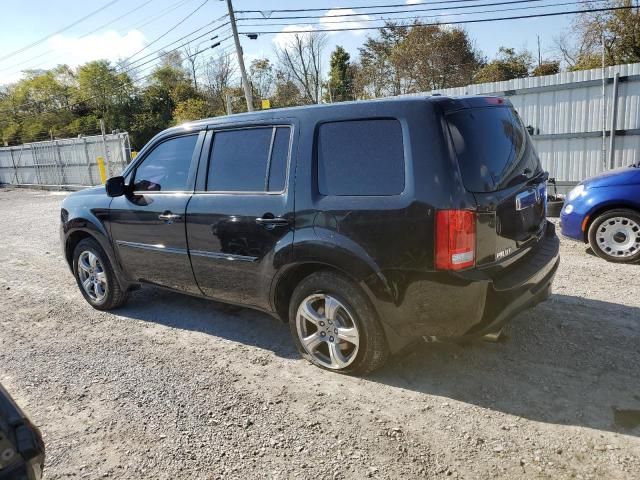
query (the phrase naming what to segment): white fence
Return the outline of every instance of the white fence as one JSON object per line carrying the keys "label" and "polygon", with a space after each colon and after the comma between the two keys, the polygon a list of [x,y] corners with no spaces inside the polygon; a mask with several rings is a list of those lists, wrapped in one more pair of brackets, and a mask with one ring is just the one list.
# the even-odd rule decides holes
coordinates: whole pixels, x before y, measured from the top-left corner
{"label": "white fence", "polygon": [[570,185],[608,169],[624,166],[640,161],[640,63],[609,67],[605,69],[605,96],[602,95],[602,69],[597,69],[492,83],[480,84],[428,92],[452,96],[490,94],[507,97],[514,105],[525,123],[533,132],[532,137],[545,169],[562,184]]}
{"label": "white fence", "polygon": [[105,164],[107,177],[120,173],[130,160],[130,148],[129,137],[127,133],[63,139],[25,144],[17,146],[0,148],[0,183],[22,185],[36,185],[65,187],[74,187],[98,185],[101,181],[97,158],[101,156]]}

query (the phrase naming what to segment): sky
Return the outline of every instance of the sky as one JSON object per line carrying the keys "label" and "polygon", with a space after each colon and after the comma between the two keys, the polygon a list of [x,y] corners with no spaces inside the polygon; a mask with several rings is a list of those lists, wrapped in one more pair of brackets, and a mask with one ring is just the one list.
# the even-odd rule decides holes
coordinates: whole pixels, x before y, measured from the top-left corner
{"label": "sky", "polygon": [[[201,34],[203,38],[191,44],[203,52],[197,57],[204,61],[208,56],[234,51],[228,25],[209,34],[205,33],[219,24],[206,26],[226,13],[226,2],[219,0],[68,0],[2,0],[0,7],[0,85],[17,81],[26,68],[51,68],[58,64],[67,64],[73,67],[91,60],[104,59],[115,61],[132,56],[134,61],[198,29],[197,33],[167,48],[172,48]],[[448,10],[441,0],[234,0],[235,11],[256,10],[262,13],[237,13],[238,18],[251,17],[268,18],[271,23],[291,23],[287,26],[279,25],[251,26],[268,20],[239,20],[239,32],[272,31],[281,33],[259,35],[255,41],[243,35],[241,39],[247,65],[252,59],[265,57],[275,59],[274,46],[287,43],[286,31],[331,28],[340,28],[345,23],[336,23],[335,14],[356,14],[339,20],[349,20],[349,27],[378,26],[368,20],[393,16],[365,14],[369,10],[335,11],[331,7],[371,6],[406,3],[406,10],[437,8],[442,10],[414,13],[421,16],[438,15],[441,22],[495,16],[513,16],[531,13],[536,10],[506,10],[510,8],[523,8],[525,2],[507,6],[473,7],[473,3],[483,5],[500,2],[500,0],[470,0],[461,4],[459,0],[449,0],[449,5],[462,5],[467,10],[497,10],[493,13],[470,17],[460,15],[460,10]],[[537,36],[540,36],[543,56],[553,54],[553,39],[567,31],[571,24],[571,15],[553,17],[470,24],[464,26],[483,53],[491,59],[502,45],[528,49],[537,53]],[[341,45],[356,59],[359,47],[368,35],[375,35],[375,30],[363,31],[342,31],[329,33],[325,57],[337,45]],[[308,13],[272,13],[271,9],[324,8],[329,10],[310,13],[322,17],[318,19],[296,19],[274,20],[275,16],[300,16]],[[535,0],[530,4],[546,11],[579,10],[580,5],[557,6],[569,0]],[[140,69],[152,67],[155,55],[138,61],[150,62]],[[212,50],[209,45],[219,41],[223,42]],[[73,23],[77,23],[63,32],[55,33]],[[106,5],[105,9],[81,20]],[[433,22],[433,16],[420,21]],[[219,37],[211,42],[210,34]],[[402,13],[405,18],[412,14]],[[382,7],[376,10],[390,10]]]}

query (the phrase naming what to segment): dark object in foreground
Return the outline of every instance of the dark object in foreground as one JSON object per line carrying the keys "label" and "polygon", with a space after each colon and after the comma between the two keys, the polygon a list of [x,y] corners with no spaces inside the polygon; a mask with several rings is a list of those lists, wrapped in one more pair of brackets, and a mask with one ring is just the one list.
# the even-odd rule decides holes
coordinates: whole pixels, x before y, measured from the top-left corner
{"label": "dark object in foreground", "polygon": [[553,186],[554,194],[547,194],[547,217],[559,217],[564,204],[565,196],[557,193],[557,183],[555,178],[548,178],[548,184]]}
{"label": "dark object in foreground", "polygon": [[409,97],[396,99],[273,110],[203,120],[164,131],[151,140],[121,176],[110,179],[105,186],[74,193],[64,200],[61,215],[61,236],[64,253],[83,296],[95,309],[108,310],[124,304],[130,290],[143,283],[262,310],[289,322],[293,339],[301,354],[318,367],[360,375],[382,366],[389,355],[420,339],[476,339],[496,332],[514,315],[547,299],[559,260],[559,245],[554,226],[546,221],[547,177],[521,120],[507,99],[491,97]]}
{"label": "dark object in foreground", "polygon": [[0,384],[0,480],[39,480],[42,476],[42,472],[44,465],[44,446],[39,429],[33,425],[2,386]]}

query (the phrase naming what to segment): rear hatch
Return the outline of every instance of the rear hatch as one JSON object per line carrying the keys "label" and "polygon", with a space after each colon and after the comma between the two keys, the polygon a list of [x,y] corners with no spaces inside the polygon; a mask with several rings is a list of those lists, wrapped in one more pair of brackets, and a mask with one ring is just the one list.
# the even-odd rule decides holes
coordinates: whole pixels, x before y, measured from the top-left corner
{"label": "rear hatch", "polygon": [[536,244],[542,236],[546,222],[546,185],[547,175],[543,170],[526,128],[510,103],[500,98],[485,97],[465,100],[467,107],[446,113],[447,123],[458,161],[463,183],[466,189],[474,195],[478,206],[476,232],[476,265],[480,267],[501,264],[510,264]]}

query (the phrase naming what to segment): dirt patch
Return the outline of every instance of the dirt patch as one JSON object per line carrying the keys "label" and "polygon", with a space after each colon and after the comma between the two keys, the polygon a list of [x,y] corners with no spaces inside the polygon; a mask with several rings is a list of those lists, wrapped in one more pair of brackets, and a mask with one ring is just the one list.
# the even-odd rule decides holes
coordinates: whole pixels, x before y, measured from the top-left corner
{"label": "dirt patch", "polygon": [[192,478],[436,478],[637,478],[640,467],[640,427],[637,421],[640,399],[640,266],[612,265],[585,253],[586,246],[562,240],[562,260],[551,300],[515,318],[507,328],[508,342],[463,346],[431,344],[392,361],[385,369],[367,378],[352,378],[321,371],[298,358],[286,326],[261,313],[147,288],[135,292],[127,306],[113,314],[95,311],[84,302],[62,257],[57,231],[61,196],[38,191],[0,189],[0,380],[43,431],[47,448],[46,478]]}

